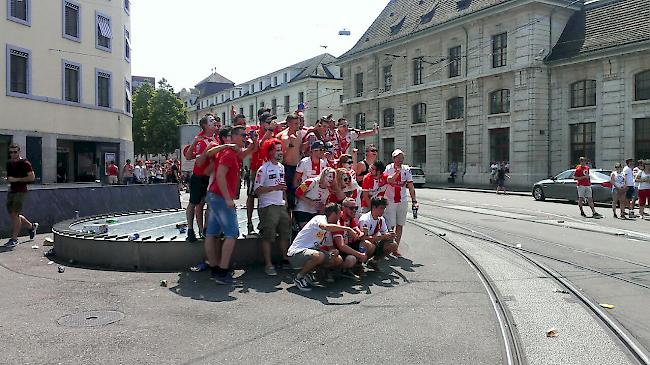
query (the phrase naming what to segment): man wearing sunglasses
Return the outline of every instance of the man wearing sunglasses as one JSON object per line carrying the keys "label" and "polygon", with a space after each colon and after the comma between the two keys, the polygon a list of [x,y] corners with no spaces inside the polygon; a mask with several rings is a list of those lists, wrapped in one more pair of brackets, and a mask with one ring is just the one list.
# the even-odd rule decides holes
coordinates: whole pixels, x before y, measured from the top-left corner
{"label": "man wearing sunglasses", "polygon": [[355,167],[356,176],[358,184],[362,186],[363,179],[369,172],[370,168],[374,163],[377,159],[378,149],[374,144],[371,144],[366,147],[365,159],[357,163]]}
{"label": "man wearing sunglasses", "polygon": [[32,223],[21,214],[24,202],[27,192],[27,183],[35,181],[35,174],[29,161],[20,157],[20,148],[18,144],[13,143],[9,145],[9,151],[10,158],[6,165],[7,176],[6,179],[10,186],[8,191],[6,207],[11,219],[12,224],[11,228],[12,234],[11,238],[3,247],[15,247],[18,243],[18,235],[22,226],[29,227],[29,233],[30,239],[34,239],[38,225],[36,222]]}
{"label": "man wearing sunglasses", "polygon": [[[366,253],[369,248],[369,242],[358,238],[353,240],[345,231],[332,232],[333,242],[335,247],[339,252],[343,260],[341,276],[355,280],[359,280],[359,276],[350,270],[356,265],[366,262],[368,257]],[[358,222],[356,216],[358,209],[355,199],[351,198],[345,198],[341,205],[341,211],[338,224],[341,226],[349,227],[356,231],[359,238],[365,235],[358,226]]]}

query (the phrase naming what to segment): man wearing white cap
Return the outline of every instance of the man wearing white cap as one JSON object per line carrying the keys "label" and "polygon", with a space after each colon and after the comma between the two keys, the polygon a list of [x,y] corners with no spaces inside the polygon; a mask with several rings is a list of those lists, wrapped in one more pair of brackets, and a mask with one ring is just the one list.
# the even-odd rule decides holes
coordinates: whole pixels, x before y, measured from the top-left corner
{"label": "man wearing white cap", "polygon": [[[384,174],[386,176],[388,185],[385,192],[385,197],[388,203],[384,216],[388,226],[391,230],[394,226],[395,232],[395,241],[398,246],[401,240],[402,232],[406,219],[408,208],[407,188],[411,198],[413,209],[418,207],[411,172],[409,166],[403,165],[404,157],[404,151],[397,149],[392,152],[393,163],[387,165]],[[397,257],[401,257],[401,255],[397,250],[392,254]]]}

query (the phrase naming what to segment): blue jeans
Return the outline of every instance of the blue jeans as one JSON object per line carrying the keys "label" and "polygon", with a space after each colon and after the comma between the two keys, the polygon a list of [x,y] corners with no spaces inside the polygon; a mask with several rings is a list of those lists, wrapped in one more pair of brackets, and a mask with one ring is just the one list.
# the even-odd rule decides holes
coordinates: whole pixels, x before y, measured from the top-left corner
{"label": "blue jeans", "polygon": [[227,207],[224,198],[216,194],[209,192],[207,196],[207,201],[209,208],[206,236],[217,236],[221,233],[223,233],[225,238],[232,238],[237,239],[239,236],[239,231],[236,208]]}

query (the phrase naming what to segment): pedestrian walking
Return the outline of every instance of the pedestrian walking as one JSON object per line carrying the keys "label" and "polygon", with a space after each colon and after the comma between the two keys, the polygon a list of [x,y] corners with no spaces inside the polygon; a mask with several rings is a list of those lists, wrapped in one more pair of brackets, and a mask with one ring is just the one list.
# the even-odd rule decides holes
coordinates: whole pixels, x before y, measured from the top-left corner
{"label": "pedestrian walking", "polygon": [[614,171],[610,174],[610,181],[612,185],[612,203],[613,217],[618,218],[616,213],[616,209],[617,203],[619,206],[621,219],[625,219],[625,209],[626,205],[625,200],[625,192],[626,188],[625,183],[625,178],[622,172],[623,169],[621,163],[616,163],[614,167]]}
{"label": "pedestrian walking", "polygon": [[577,183],[578,205],[580,210],[581,216],[586,217],[583,208],[584,200],[587,199],[588,200],[588,204],[592,211],[592,218],[599,218],[603,216],[595,211],[593,200],[593,195],[591,187],[590,174],[590,168],[586,165],[586,161],[585,157],[580,157],[579,162],[575,169],[574,178]]}
{"label": "pedestrian walking", "polygon": [[505,182],[506,178],[510,180],[510,177],[507,172],[509,172],[508,171],[503,161],[502,161],[496,173],[496,183],[497,187],[496,190],[496,194],[498,194],[500,190],[502,190],[504,195],[507,193],[505,187]]}
{"label": "pedestrian walking", "polygon": [[634,179],[634,174],[633,170],[634,166],[634,159],[626,159],[626,165],[623,169],[623,175],[625,176],[626,190],[626,194],[625,196],[626,200],[626,204],[629,209],[628,218],[635,218],[634,209],[634,196],[635,192]]}
{"label": "pedestrian walking", "polygon": [[650,160],[646,160],[644,163],[644,168],[637,175],[635,180],[639,183],[638,197],[639,199],[639,212],[641,219],[646,219],[645,214],[645,206],[647,205],[650,198]]}
{"label": "pedestrian walking", "polygon": [[122,169],[122,171],[123,183],[127,185],[133,183],[134,175],[134,165],[132,164],[130,159],[127,159],[125,164]]}
{"label": "pedestrian walking", "polygon": [[18,244],[18,237],[21,227],[28,227],[30,240],[34,238],[39,224],[36,222],[30,222],[22,213],[23,206],[28,190],[26,184],[35,181],[35,175],[31,163],[27,160],[21,158],[19,145],[13,143],[9,145],[9,153],[10,157],[6,164],[6,169],[7,173],[6,180],[10,185],[7,195],[6,203],[6,207],[11,220],[11,238],[3,246],[9,248],[14,247]]}

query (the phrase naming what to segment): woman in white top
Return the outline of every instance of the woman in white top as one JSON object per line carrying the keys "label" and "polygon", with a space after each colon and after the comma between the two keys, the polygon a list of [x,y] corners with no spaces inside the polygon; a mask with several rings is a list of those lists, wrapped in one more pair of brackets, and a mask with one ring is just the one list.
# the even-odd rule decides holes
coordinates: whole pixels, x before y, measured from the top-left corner
{"label": "woman in white top", "polygon": [[625,212],[625,190],[626,186],[625,181],[625,177],[622,171],[623,169],[621,163],[616,163],[613,171],[610,176],[610,181],[612,185],[612,203],[613,217],[618,218],[616,211],[616,206],[619,202],[620,210],[620,216],[622,219],[626,219]]}
{"label": "woman in white top", "polygon": [[650,198],[650,160],[645,160],[643,170],[637,174],[635,179],[639,184],[638,199],[639,197],[639,211],[641,219],[645,219],[644,212],[644,208]]}

